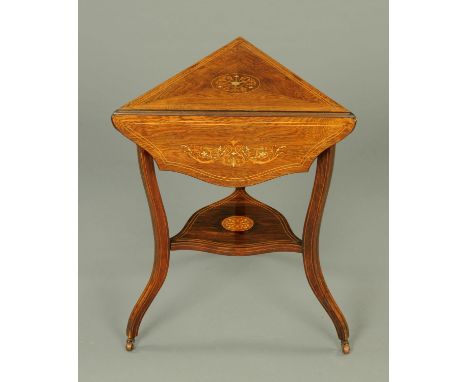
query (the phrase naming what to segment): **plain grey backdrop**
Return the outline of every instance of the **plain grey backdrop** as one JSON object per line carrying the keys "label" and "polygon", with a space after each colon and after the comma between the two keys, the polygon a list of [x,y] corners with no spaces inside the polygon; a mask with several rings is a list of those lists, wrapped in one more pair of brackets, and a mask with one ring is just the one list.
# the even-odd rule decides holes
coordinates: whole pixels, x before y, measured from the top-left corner
{"label": "plain grey backdrop", "polygon": [[[385,381],[388,377],[388,9],[387,0],[221,1],[80,0],[79,7],[79,219],[79,351],[80,381],[210,381]],[[282,253],[236,258],[186,251],[173,253],[167,280],[144,318],[134,352],[124,351],[126,320],[148,278],[153,260],[153,241],[149,213],[138,169],[135,146],[112,127],[110,120],[113,110],[239,36],[247,39],[357,115],[359,121],[354,132],[337,146],[335,169],[321,231],[321,258],[325,277],[350,326],[351,355],[342,356],[334,326],[308,287],[300,254]],[[172,234],[176,233],[195,210],[229,194],[231,189],[217,187],[177,173],[157,172]],[[309,173],[287,176],[250,188],[250,194],[280,210],[288,219],[294,232],[300,236],[313,181],[315,163]]]}

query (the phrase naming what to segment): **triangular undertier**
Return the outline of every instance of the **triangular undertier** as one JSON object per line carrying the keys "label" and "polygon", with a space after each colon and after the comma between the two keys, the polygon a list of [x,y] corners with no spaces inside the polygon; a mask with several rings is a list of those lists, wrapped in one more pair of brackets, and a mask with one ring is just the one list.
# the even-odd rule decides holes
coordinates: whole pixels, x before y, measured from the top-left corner
{"label": "triangular undertier", "polygon": [[[237,256],[251,255],[272,252],[302,252],[302,242],[292,231],[284,216],[279,212],[271,207],[253,198],[243,188],[238,188],[231,195],[196,212],[188,221],[182,230],[171,239],[171,250],[187,249],[204,251],[217,254]],[[252,223],[251,227],[242,232],[233,232],[223,226],[223,221],[233,217],[247,217]]]}
{"label": "triangular undertier", "polygon": [[240,37],[206,57],[197,63],[120,108],[120,112],[139,110],[154,111],[196,110],[201,111],[264,111],[349,113],[347,109],[338,104],[244,39]]}

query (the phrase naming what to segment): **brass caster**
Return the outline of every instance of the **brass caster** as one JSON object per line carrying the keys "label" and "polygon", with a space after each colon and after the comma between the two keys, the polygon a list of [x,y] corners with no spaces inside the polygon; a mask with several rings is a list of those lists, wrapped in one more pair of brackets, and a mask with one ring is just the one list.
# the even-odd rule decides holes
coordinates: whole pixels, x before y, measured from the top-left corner
{"label": "brass caster", "polygon": [[346,340],[341,342],[341,346],[343,354],[349,354],[350,350],[350,346],[348,341]]}
{"label": "brass caster", "polygon": [[132,351],[134,348],[134,341],[136,341],[132,338],[128,338],[126,344],[126,350],[128,351]]}

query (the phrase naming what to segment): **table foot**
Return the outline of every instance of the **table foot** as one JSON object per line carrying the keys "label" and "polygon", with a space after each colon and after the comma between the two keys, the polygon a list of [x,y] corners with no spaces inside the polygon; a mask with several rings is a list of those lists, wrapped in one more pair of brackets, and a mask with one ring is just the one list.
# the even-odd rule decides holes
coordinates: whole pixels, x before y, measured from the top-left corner
{"label": "table foot", "polygon": [[134,348],[135,339],[133,338],[128,338],[126,342],[126,350],[128,351],[132,351]]}
{"label": "table foot", "polygon": [[341,346],[343,354],[349,354],[350,350],[350,346],[348,341],[347,340],[345,341],[341,341]]}

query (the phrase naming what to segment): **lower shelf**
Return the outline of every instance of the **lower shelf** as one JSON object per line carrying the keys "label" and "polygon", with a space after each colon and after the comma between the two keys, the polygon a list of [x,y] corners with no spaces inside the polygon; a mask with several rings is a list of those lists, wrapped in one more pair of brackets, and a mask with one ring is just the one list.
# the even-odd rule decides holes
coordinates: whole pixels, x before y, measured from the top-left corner
{"label": "lower shelf", "polygon": [[291,230],[285,218],[280,212],[250,196],[243,188],[238,188],[228,197],[201,209],[192,215],[182,230],[171,239],[171,250],[198,250],[217,254],[237,256],[242,256],[282,251],[302,253],[302,242]]}

